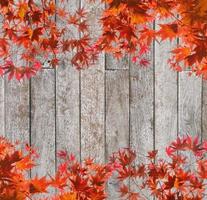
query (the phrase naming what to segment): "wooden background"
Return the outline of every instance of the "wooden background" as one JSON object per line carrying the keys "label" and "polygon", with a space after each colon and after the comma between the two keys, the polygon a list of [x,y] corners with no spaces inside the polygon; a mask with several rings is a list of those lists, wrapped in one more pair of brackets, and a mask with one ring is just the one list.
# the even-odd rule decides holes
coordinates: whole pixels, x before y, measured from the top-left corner
{"label": "wooden background", "polygon": [[[80,71],[75,70],[68,62],[62,62],[56,71],[47,67],[30,81],[25,80],[21,83],[0,79],[0,133],[13,141],[17,140],[31,143],[39,149],[40,156],[39,165],[32,171],[33,175],[38,174],[42,175],[46,173],[54,174],[58,160],[55,153],[62,149],[66,149],[75,154],[79,160],[91,155],[98,161],[104,162],[112,152],[116,151],[121,147],[126,147],[130,146],[138,152],[139,157],[138,161],[144,160],[147,150],[160,149],[160,155],[164,154],[165,146],[179,135],[186,134],[199,135],[204,139],[207,135],[207,81],[193,76],[189,77],[187,71],[178,74],[170,69],[167,63],[169,52],[176,43],[165,42],[161,44],[154,43],[149,54],[150,66],[144,69],[129,61],[127,57],[119,61],[114,60],[111,56],[101,55],[99,61],[92,67],[86,70]],[[100,5],[90,5],[91,13],[90,18],[92,26],[90,26],[91,32],[95,38],[98,28],[96,19],[102,8]],[[85,2],[71,1],[65,6],[72,10],[81,5],[90,6]]]}

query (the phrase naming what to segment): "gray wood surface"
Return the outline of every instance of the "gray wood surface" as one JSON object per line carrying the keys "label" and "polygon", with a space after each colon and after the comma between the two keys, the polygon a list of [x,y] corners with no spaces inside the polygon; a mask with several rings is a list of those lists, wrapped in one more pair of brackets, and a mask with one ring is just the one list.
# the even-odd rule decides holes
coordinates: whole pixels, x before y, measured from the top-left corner
{"label": "gray wood surface", "polygon": [[[71,64],[70,60],[72,56],[72,53],[68,53],[67,55],[63,55],[63,59],[58,67],[56,71],[56,137],[56,148],[57,152],[61,150],[66,150],[70,153],[74,154],[79,161],[80,157],[80,125],[79,121],[80,115],[80,103],[79,99],[80,93],[80,82],[79,80],[80,76],[80,72],[74,68]],[[64,4],[65,8],[71,14],[75,14],[74,13],[79,7],[79,1],[70,0]],[[79,33],[75,29],[73,32],[74,36],[79,37]],[[64,25],[61,21],[57,21],[59,26],[64,27]],[[59,3],[63,6],[60,0],[55,2],[58,4]],[[68,36],[71,37],[71,35]]]}
{"label": "gray wood surface", "polygon": [[[5,123],[5,134],[7,138],[14,142],[17,141],[24,143],[29,143],[30,139],[29,117],[30,113],[29,106],[29,83],[28,81],[24,81],[21,83],[15,80],[8,81],[7,77],[5,77],[5,92],[6,90],[5,97]],[[21,145],[24,146],[24,144]]]}
{"label": "gray wood surface", "polygon": [[176,46],[176,42],[172,43],[167,41],[160,44],[157,42],[155,42],[155,55],[154,59],[155,65],[154,79],[155,83],[154,90],[154,109],[155,131],[155,147],[159,152],[159,156],[165,156],[165,147],[173,140],[177,137],[177,132],[178,132],[177,128],[178,124],[177,125],[178,117],[177,111],[178,101],[178,84],[177,73],[171,69],[168,64],[168,61],[171,49]]}
{"label": "gray wood surface", "polygon": [[[81,71],[81,115],[81,159],[89,156],[94,158],[98,161],[105,161],[105,144],[104,121],[104,95],[105,91],[104,84],[105,77],[104,72],[105,62],[105,58],[103,54],[101,54],[99,59],[97,63],[89,69]],[[89,18],[90,22],[89,29],[92,35],[91,37],[95,39],[97,35],[100,31],[99,32],[100,27],[97,20],[97,16],[99,16],[101,8],[99,2],[94,3],[89,5],[87,1],[81,1],[81,6],[87,8],[91,10]]]}
{"label": "gray wood surface", "polygon": [[153,94],[154,96],[154,81],[153,76],[154,72],[153,65],[153,48],[151,52],[146,58],[150,61],[148,68],[143,68],[135,63],[131,62],[130,69],[130,144],[131,148],[132,148],[138,152],[138,156],[135,163],[138,163],[146,161],[146,156],[148,151],[154,150],[154,118],[153,114],[154,108],[153,106],[154,102]]}
{"label": "gray wood surface", "polygon": [[[120,149],[120,148],[129,147],[129,70],[118,70],[114,71],[108,70],[110,71],[106,71],[106,108],[105,112],[106,118],[106,158],[108,159],[110,155]],[[113,180],[110,180],[108,186],[109,199],[118,199],[119,195],[118,193],[119,187],[117,182]]]}
{"label": "gray wood surface", "polygon": [[207,139],[207,81],[203,80],[202,83],[202,96],[201,107],[202,117],[201,121],[202,127],[201,131],[202,137],[203,139]]}
{"label": "gray wood surface", "polygon": [[103,69],[104,65],[100,61],[100,64],[92,67],[93,68],[81,72],[81,157],[82,159],[89,156],[94,158],[98,161],[104,161],[105,157],[105,145],[104,122],[104,73]]}
{"label": "gray wood surface", "polygon": [[56,132],[57,137],[56,138],[56,146],[57,152],[60,150],[66,150],[70,153],[73,153],[77,159],[80,159],[80,137],[79,114],[80,110],[79,105],[79,72],[76,70],[69,64],[64,63],[64,64],[60,66],[57,70],[56,85],[56,109],[57,107],[56,123],[57,127]]}
{"label": "gray wood surface", "polygon": [[[149,54],[142,56],[149,61],[149,65],[147,67],[143,67],[138,64],[138,62],[134,63],[135,62],[130,62],[130,117],[130,147],[137,152],[137,157],[134,164],[140,164],[147,161],[147,152],[154,149],[154,117],[153,113],[154,109],[154,78],[154,63],[153,56],[154,54],[153,49],[153,45],[151,45]],[[134,181],[130,181],[130,189],[133,191],[137,191],[137,184],[136,186],[138,180],[136,180],[136,184]],[[145,196],[149,199],[154,199],[150,198],[150,194],[144,189],[141,193],[142,197]]]}
{"label": "gray wood surface", "polygon": [[[179,74],[180,85],[179,83],[179,134],[180,136],[185,135],[189,135],[194,137],[198,135],[202,138],[201,132],[202,130],[201,122],[202,122],[201,104],[202,100],[202,79],[193,76],[189,78],[189,72],[185,71]],[[188,152],[189,153],[185,153],[189,160],[188,167],[192,169],[195,167],[195,162],[196,162],[195,158],[192,154]]]}
{"label": "gray wood surface", "polygon": [[4,78],[1,78],[0,81],[0,136],[5,136],[5,104],[4,100],[5,94],[4,96],[5,91],[4,84]]}
{"label": "gray wood surface", "polygon": [[179,132],[181,135],[184,134],[188,134],[194,136],[198,135],[201,136],[201,112],[202,92],[202,79],[199,78],[194,76],[189,77],[188,73],[187,71],[179,74],[180,75],[179,88]]}
{"label": "gray wood surface", "polygon": [[42,70],[36,77],[32,79],[31,84],[31,144],[38,148],[38,151],[40,156],[38,160],[38,166],[32,170],[32,176],[39,175],[43,175],[48,174],[53,175],[55,171],[56,158],[55,157],[56,150],[55,145],[56,141],[55,128],[55,75],[53,68],[49,70]]}
{"label": "gray wood surface", "polygon": [[129,69],[129,57],[127,56],[123,57],[125,58],[119,59],[118,60],[113,57],[112,55],[108,54],[106,54],[106,70],[114,70],[125,69]]}
{"label": "gray wood surface", "polygon": [[106,71],[106,127],[106,154],[107,158],[113,153],[120,148],[128,147],[129,145],[129,75],[129,71],[127,70],[120,70],[116,71]]}

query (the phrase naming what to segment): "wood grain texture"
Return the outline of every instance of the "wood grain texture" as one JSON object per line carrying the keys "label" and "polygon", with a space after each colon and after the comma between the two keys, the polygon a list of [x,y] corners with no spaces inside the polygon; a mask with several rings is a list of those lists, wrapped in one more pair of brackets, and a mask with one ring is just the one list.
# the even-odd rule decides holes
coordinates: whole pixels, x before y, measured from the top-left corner
{"label": "wood grain texture", "polygon": [[5,96],[4,92],[5,94],[4,82],[4,78],[0,78],[0,136],[5,136]]}
{"label": "wood grain texture", "polygon": [[119,149],[119,148],[128,147],[129,145],[129,71],[127,70],[117,70],[113,71],[106,71],[106,127],[106,154],[107,158],[115,151]]}
{"label": "wood grain texture", "polygon": [[15,80],[14,79],[10,81],[9,82],[7,78],[5,78],[5,123],[6,121],[5,128],[5,136],[10,139],[10,141],[14,142],[18,140],[19,142],[24,143],[29,143],[30,134],[29,131],[30,130],[29,125],[29,81],[26,80],[21,83]]}
{"label": "wood grain texture", "polygon": [[[73,153],[77,159],[80,159],[80,136],[79,115],[80,111],[79,98],[80,94],[79,87],[79,71],[74,68],[71,64],[70,60],[72,56],[72,53],[68,53],[67,55],[63,55],[63,59],[60,64],[56,71],[56,109],[57,107],[56,124],[57,129],[56,136],[57,134],[56,141],[56,146],[57,152],[60,150],[66,150],[70,153]],[[68,0],[70,1],[65,2],[64,8],[71,14],[75,14],[74,13],[79,7],[79,1]],[[74,36],[79,37],[78,31],[74,30],[73,32]],[[58,21],[57,22],[60,27],[65,25]],[[57,6],[59,3],[63,4],[59,1],[56,1]]]}
{"label": "wood grain texture", "polygon": [[136,161],[138,163],[146,161],[147,152],[153,150],[153,143],[154,135],[153,137],[154,130],[153,132],[154,127],[153,120],[153,89],[154,85],[153,78],[153,74],[152,55],[149,55],[148,58],[150,61],[150,66],[144,69],[132,63],[130,67],[130,146],[138,153],[138,157]]}
{"label": "wood grain texture", "polygon": [[173,44],[167,41],[159,44],[155,41],[155,68],[154,81],[155,79],[154,103],[155,109],[154,107],[155,133],[155,149],[159,150],[159,156],[165,156],[165,147],[173,140],[177,137],[177,108],[178,104],[177,99],[178,99],[177,92],[178,88],[177,83],[177,73],[170,68],[168,62],[169,57],[171,49],[176,46],[176,40]]}
{"label": "wood grain texture", "polygon": [[[147,152],[153,150],[154,146],[154,119],[153,113],[154,109],[153,105],[154,97],[153,99],[154,91],[154,84],[153,75],[154,71],[153,67],[153,48],[151,45],[150,52],[146,55],[143,56],[149,61],[149,66],[144,68],[138,65],[138,63],[130,62],[130,147],[137,152],[137,157],[134,164],[139,164],[147,161]],[[137,185],[132,181],[130,181],[130,189],[133,191],[137,191]],[[142,195],[147,197],[147,199],[154,199],[150,198],[150,194],[145,190],[143,190]]]}
{"label": "wood grain texture", "polygon": [[[25,145],[22,143],[29,143],[30,136],[29,115],[30,110],[29,109],[29,81],[27,80],[23,80],[20,82],[15,79],[15,75],[13,75],[13,78],[10,82],[8,79],[8,75],[10,74],[6,74],[5,77],[4,88],[5,86],[5,93],[4,91],[5,97],[4,96],[5,102],[5,136],[11,140],[13,142],[17,140],[20,142],[22,147]],[[24,66],[26,65],[25,61],[22,60],[20,55],[23,51],[23,49],[19,48],[14,44],[13,44],[10,50],[11,58],[10,58],[15,65],[20,66]]]}
{"label": "wood grain texture", "polygon": [[31,84],[31,142],[38,150],[40,157],[38,161],[38,165],[32,172],[32,176],[35,176],[36,174],[41,175],[54,174],[55,170],[55,139],[56,141],[55,132],[55,81],[54,70],[42,70],[37,76],[32,79]]}
{"label": "wood grain texture", "polygon": [[125,69],[129,69],[129,57],[127,56],[123,57],[125,58],[119,59],[120,60],[114,58],[112,55],[106,54],[106,70],[114,70]]}
{"label": "wood grain texture", "polygon": [[82,72],[81,75],[81,157],[84,158],[88,156],[94,157],[98,161],[105,161],[105,148],[104,113],[104,79],[103,64],[100,63],[100,65]]}
{"label": "wood grain texture", "polygon": [[[105,158],[105,141],[104,118],[104,92],[105,94],[104,87],[104,73],[105,63],[104,59],[105,59],[103,54],[101,54],[98,61],[94,65],[89,67],[89,69],[81,71],[81,157],[82,159],[88,156],[94,157],[98,161],[104,162]],[[89,5],[87,1],[82,1],[81,5],[89,10],[90,15],[89,16],[89,20],[91,23],[89,29],[92,35],[92,38],[96,38],[99,33],[100,27],[98,23],[97,19],[103,8],[100,6],[99,2],[94,3]]]}
{"label": "wood grain texture", "polygon": [[79,72],[77,71],[69,65],[63,64],[57,70],[57,83],[56,91],[57,95],[56,99],[57,111],[57,120],[56,118],[57,126],[57,136],[56,145],[57,151],[62,150],[66,150],[71,153],[73,153],[78,160],[80,157],[80,146],[79,123]]}
{"label": "wood grain texture", "polygon": [[188,134],[193,136],[198,135],[202,136],[201,135],[201,108],[202,88],[202,79],[197,77],[191,76],[189,76],[187,71],[179,74],[180,78],[179,79],[179,134],[183,135]]}
{"label": "wood grain texture", "polygon": [[203,80],[202,83],[202,106],[201,104],[202,108],[202,122],[201,120],[202,126],[202,137],[203,139],[207,139],[207,80]]}
{"label": "wood grain texture", "polygon": [[[199,135],[201,140],[201,120],[202,118],[201,113],[202,83],[202,79],[197,77],[191,76],[192,77],[188,76],[189,72],[185,71],[179,74],[179,105],[179,134],[180,136],[188,134],[194,137],[198,135]],[[184,154],[189,158],[189,162],[187,166],[189,169],[193,169],[195,166],[196,159],[195,158],[191,153],[188,152]]]}
{"label": "wood grain texture", "polygon": [[[106,157],[108,158],[113,152],[117,151],[121,148],[129,147],[129,70],[116,70],[114,71],[106,71],[106,128]],[[119,188],[117,182],[110,180],[108,184],[109,199],[119,199],[119,193],[117,192]]]}

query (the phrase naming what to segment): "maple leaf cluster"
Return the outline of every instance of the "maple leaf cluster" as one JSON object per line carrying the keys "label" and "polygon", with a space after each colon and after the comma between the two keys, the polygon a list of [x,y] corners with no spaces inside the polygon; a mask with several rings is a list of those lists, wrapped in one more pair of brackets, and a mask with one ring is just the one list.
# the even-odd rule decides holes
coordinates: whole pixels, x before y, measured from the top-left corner
{"label": "maple leaf cluster", "polygon": [[[86,13],[82,8],[78,9],[72,13],[70,13],[64,10],[64,4],[55,5],[55,0],[43,0],[39,1],[27,0],[16,1],[12,0],[0,0],[0,17],[1,21],[0,26],[0,75],[8,74],[9,79],[15,77],[18,81],[25,77],[29,78],[37,73],[47,61],[54,67],[58,65],[59,60],[62,54],[73,51],[72,64],[78,68],[86,66],[94,59],[95,54],[90,45],[90,39],[88,35],[88,26],[86,22]],[[81,35],[80,37],[73,34],[74,30],[80,31]]]}
{"label": "maple leaf cluster", "polygon": [[162,40],[169,39],[171,40],[179,38],[179,43],[177,47],[172,50],[172,56],[168,61],[175,70],[180,71],[187,68],[192,72],[189,73],[194,73],[199,76],[201,75],[203,78],[207,79],[207,49],[206,51],[207,43],[207,0],[191,0],[187,1],[183,0],[170,1],[160,0],[158,6],[164,14],[162,18],[166,16],[171,17],[171,22],[169,23],[162,24],[157,34],[161,37]]}
{"label": "maple leaf cluster", "polygon": [[[151,48],[152,42],[156,40],[161,42],[168,39],[170,41],[179,39],[179,45],[173,48],[169,63],[174,70],[179,71],[188,68],[193,73],[207,79],[207,1],[205,0],[137,0],[102,0],[101,3],[106,5],[102,12],[100,20],[101,34],[96,36],[97,39],[92,40],[90,36],[88,16],[86,10],[81,7],[72,13],[64,9],[68,2],[65,0],[61,0],[57,6],[55,0],[42,0],[38,2],[31,0],[23,0],[19,1],[9,0],[0,0],[0,17],[1,21],[0,44],[0,75],[9,74],[9,80],[13,77],[19,80],[25,77],[29,78],[37,73],[48,60],[53,67],[58,66],[60,60],[68,58],[62,56],[68,52],[72,52],[71,63],[79,69],[87,67],[96,61],[99,53],[104,52],[111,53],[118,59],[128,54],[132,57],[132,61],[136,63],[140,66],[148,66],[150,61],[143,56],[148,53]],[[92,0],[88,2],[92,4]],[[156,30],[154,25],[156,23]]]}
{"label": "maple leaf cluster", "polygon": [[96,163],[91,159],[86,159],[81,163],[78,162],[74,156],[64,151],[59,151],[58,156],[63,160],[59,166],[55,176],[51,176],[47,179],[46,176],[30,178],[30,171],[36,166],[35,162],[39,157],[35,150],[26,144],[24,149],[26,151],[19,150],[17,142],[13,145],[6,138],[0,138],[0,199],[5,200],[9,200],[44,199],[39,197],[35,194],[46,194],[52,188],[58,190],[55,196],[51,194],[49,198],[43,198],[50,200],[78,200],[76,199],[84,200],[95,199],[99,200],[106,199],[106,183],[111,176],[115,168],[113,164],[100,164]]}
{"label": "maple leaf cluster", "polygon": [[[136,158],[136,154],[129,149],[125,150],[121,150],[117,153],[115,153],[111,159],[112,162],[117,161],[121,168],[118,169],[118,179],[120,183],[120,188],[121,198],[134,200],[143,199],[147,200],[146,194],[151,194],[155,199],[162,200],[199,200],[206,199],[207,185],[206,186],[207,174],[207,162],[206,158],[207,148],[207,141],[199,142],[198,137],[194,138],[188,136],[181,138],[177,138],[177,140],[171,143],[166,149],[167,158],[163,159],[159,158],[157,150],[149,152],[147,158],[147,162],[136,165],[133,163]],[[133,184],[133,190],[127,185],[122,182],[129,179],[132,187]]]}
{"label": "maple leaf cluster", "polygon": [[48,187],[48,183],[45,177],[37,178],[38,177],[29,178],[29,173],[31,169],[36,165],[34,161],[37,157],[36,152],[27,145],[25,145],[25,152],[21,151],[22,150],[17,150],[17,144],[13,145],[4,138],[0,138],[0,199],[5,200],[24,200],[28,198],[35,194],[46,192],[46,188]]}
{"label": "maple leaf cluster", "polygon": [[[141,66],[143,62],[146,67],[150,63],[143,59],[142,55],[148,51],[150,46],[154,40],[161,41],[169,39],[170,41],[179,39],[179,45],[172,50],[172,55],[169,61],[170,66],[177,71],[181,71],[186,68],[190,70],[190,73],[193,73],[206,79],[207,77],[207,0],[158,0],[160,1],[152,0],[104,0],[107,5],[102,18],[103,30],[102,35],[99,40],[98,43],[101,49],[114,54],[114,56],[118,58],[127,53],[133,56],[133,61],[138,62]],[[155,31],[154,21],[157,25]]]}
{"label": "maple leaf cluster", "polygon": [[97,200],[106,199],[107,196],[106,191],[106,184],[108,180],[111,176],[115,168],[113,164],[99,164],[95,163],[93,159],[86,159],[81,163],[78,162],[73,155],[66,154],[68,152],[60,151],[59,156],[64,160],[59,166],[58,170],[55,177],[51,183],[52,186],[59,190],[60,194],[55,197],[54,200],[73,199],[78,199],[82,200],[97,199]]}
{"label": "maple leaf cluster", "polygon": [[[0,138],[0,199],[7,200],[24,200],[28,199],[49,200],[102,200],[107,199],[107,184],[110,179],[117,179],[119,187],[120,199],[124,199],[137,200],[141,199],[146,200],[151,196],[159,200],[202,200],[206,199],[207,191],[207,141],[199,142],[199,137],[193,138],[189,136],[185,136],[174,141],[166,148],[166,155],[165,159],[158,156],[159,153],[156,149],[148,153],[146,161],[136,164],[136,154],[133,150],[126,148],[112,154],[108,163],[104,164],[99,164],[90,158],[84,159],[81,163],[76,159],[74,155],[70,154],[65,151],[60,151],[57,156],[62,160],[55,175],[48,178],[46,176],[30,178],[30,172],[35,166],[35,162],[38,158],[36,151],[28,145],[25,145],[25,150],[18,150],[18,143],[12,144],[3,138]],[[34,195],[48,193],[51,188],[56,189],[56,195],[52,194],[47,198],[39,198]]]}
{"label": "maple leaf cluster", "polygon": [[103,2],[107,4],[106,9],[105,9],[101,18],[101,22],[103,29],[102,33],[100,37],[97,42],[97,46],[102,50],[108,53],[113,54],[115,58],[120,58],[127,54],[132,55],[132,61],[137,62],[142,66],[147,66],[150,62],[142,56],[150,51],[150,45],[155,38],[155,31],[148,26],[155,19],[155,15],[152,11],[156,8],[156,1],[152,0],[140,1],[134,0],[122,1],[124,0],[103,0]]}

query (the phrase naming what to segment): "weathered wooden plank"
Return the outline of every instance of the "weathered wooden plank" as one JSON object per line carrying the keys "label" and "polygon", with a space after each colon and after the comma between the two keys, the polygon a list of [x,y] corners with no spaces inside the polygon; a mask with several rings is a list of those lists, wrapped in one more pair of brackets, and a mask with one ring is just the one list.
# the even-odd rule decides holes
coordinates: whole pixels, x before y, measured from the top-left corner
{"label": "weathered wooden plank", "polygon": [[[8,76],[5,76],[5,80],[4,84],[5,90],[5,136],[11,140],[13,142],[17,140],[20,142],[22,147],[25,145],[22,143],[29,143],[30,132],[29,119],[29,115],[30,111],[29,106],[29,81],[27,80],[21,80],[21,82],[17,81],[14,75],[11,80],[11,81],[8,80]],[[13,45],[11,49],[12,51],[11,59],[14,64],[18,66],[24,66],[26,65],[25,61],[22,60],[20,54],[22,53],[22,49],[18,49],[17,45]]]}
{"label": "weathered wooden plank", "polygon": [[5,130],[5,136],[10,139],[9,140],[13,142],[17,141],[21,142],[23,147],[23,143],[29,143],[30,132],[29,123],[29,81],[25,80],[21,83],[14,79],[10,80],[9,82],[6,76],[5,78]]}
{"label": "weathered wooden plank", "polygon": [[154,97],[154,101],[155,110],[154,108],[155,132],[155,149],[159,150],[159,156],[165,156],[165,147],[173,140],[177,137],[177,123],[178,119],[177,108],[178,106],[177,101],[178,97],[177,93],[178,89],[177,83],[178,81],[176,72],[171,70],[169,66],[168,61],[172,48],[176,46],[176,40],[172,43],[168,41],[160,43],[155,42],[155,71],[154,78],[155,82]]}
{"label": "weathered wooden plank", "polygon": [[5,95],[4,93],[5,91],[4,88],[5,90],[4,85],[4,78],[0,78],[0,136],[5,136]]}
{"label": "weathered wooden plank", "polygon": [[79,127],[79,72],[73,68],[69,65],[63,64],[57,70],[57,88],[56,86],[57,95],[56,99],[57,101],[56,106],[57,104],[57,134],[56,147],[57,151],[62,150],[62,149],[74,154],[78,160],[80,156],[80,137],[79,132],[80,134]]}
{"label": "weathered wooden plank", "polygon": [[202,126],[202,137],[203,139],[207,139],[207,80],[202,80],[202,106],[201,104],[202,108],[202,122],[201,120]]}
{"label": "weathered wooden plank", "polygon": [[116,70],[112,71],[106,71],[106,111],[106,148],[106,157],[110,156],[113,152],[117,151],[120,148],[129,147],[129,71],[127,70]]}
{"label": "weathered wooden plank", "polygon": [[[129,70],[116,70],[114,71],[106,71],[106,128],[106,156],[107,158],[112,155],[112,153],[117,151],[121,148],[129,147]],[[117,182],[113,180],[109,180],[108,189],[109,199],[119,199],[119,195],[118,191],[119,187]]]}
{"label": "weathered wooden plank", "polygon": [[106,55],[106,70],[114,70],[125,69],[129,69],[129,58],[130,57],[126,56],[125,57],[121,59],[117,59],[112,56],[113,55],[107,54]]}
{"label": "weathered wooden plank", "polygon": [[32,170],[32,176],[39,175],[46,175],[48,174],[53,175],[55,171],[55,139],[56,141],[55,134],[55,81],[54,70],[42,70],[37,76],[32,79],[31,84],[31,142],[38,150],[40,156],[38,160],[38,166]]}
{"label": "weathered wooden plank", "polygon": [[[198,135],[201,137],[201,111],[202,89],[202,79],[197,77],[191,76],[192,77],[188,76],[189,72],[185,71],[179,74],[180,77],[179,80],[179,134],[180,136],[188,134],[189,135],[193,136],[193,137]],[[189,153],[185,153],[189,160],[188,165],[189,168],[194,168],[195,164],[195,159],[193,155]]]}
{"label": "weathered wooden plank", "polygon": [[[88,156],[94,157],[98,161],[105,161],[105,145],[104,110],[104,68],[105,64],[104,60],[104,56],[105,55],[101,54],[98,61],[92,66],[89,69],[81,71],[81,160]],[[93,38],[97,37],[97,34],[99,34],[99,27],[97,19],[100,13],[102,8],[98,2],[89,5],[87,1],[83,0],[82,2],[82,6],[90,10],[89,20],[91,24],[89,28]]]}
{"label": "weathered wooden plank", "polygon": [[[80,138],[79,115],[80,111],[79,104],[79,98],[80,94],[79,87],[79,71],[75,69],[75,67],[71,65],[70,60],[72,56],[70,52],[66,55],[63,55],[63,60],[60,64],[56,71],[56,106],[57,110],[56,123],[56,148],[57,152],[63,149],[75,155],[77,159],[80,159]],[[68,0],[64,6],[67,11],[72,14],[76,11],[79,6],[79,1]],[[79,37],[79,34],[74,29],[74,36]],[[65,25],[58,21],[57,22],[60,27]],[[63,5],[60,1],[56,1],[56,3],[58,6],[60,2],[62,7]],[[71,37],[71,35],[68,36]]]}
{"label": "weathered wooden plank", "polygon": [[[139,164],[147,162],[147,152],[153,150],[154,146],[154,127],[153,114],[154,108],[153,104],[154,100],[154,82],[153,77],[154,73],[153,58],[153,46],[150,46],[150,52],[146,55],[143,56],[149,61],[149,65],[145,68],[137,64],[139,63],[130,62],[130,147],[137,152],[137,157],[134,164]],[[138,191],[137,184],[130,180],[130,187],[131,191]],[[144,197],[145,196],[149,199],[153,199],[147,191],[143,190],[140,194]]]}
{"label": "weathered wooden plank", "polygon": [[104,74],[103,69],[103,64],[98,65],[93,68],[86,70],[88,71],[81,72],[81,158],[84,158],[88,156],[94,157],[98,161],[105,161],[105,148],[104,113]]}
{"label": "weathered wooden plank", "polygon": [[153,109],[154,96],[153,98],[154,93],[153,88],[154,90],[153,71],[154,73],[153,66],[153,54],[152,49],[149,55],[147,55],[147,59],[150,61],[150,65],[146,68],[142,68],[136,64],[131,63],[130,68],[130,144],[131,148],[137,152],[138,159],[137,157],[136,163],[144,162],[146,159],[147,152],[153,150],[154,146],[153,147],[154,137],[154,130],[153,115],[154,107]]}
{"label": "weathered wooden plank", "polygon": [[188,134],[193,136],[198,135],[202,136],[201,135],[201,108],[202,88],[202,79],[198,77],[193,76],[189,76],[187,71],[183,71],[185,72],[180,73],[179,84],[179,134],[182,135]]}

